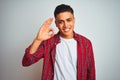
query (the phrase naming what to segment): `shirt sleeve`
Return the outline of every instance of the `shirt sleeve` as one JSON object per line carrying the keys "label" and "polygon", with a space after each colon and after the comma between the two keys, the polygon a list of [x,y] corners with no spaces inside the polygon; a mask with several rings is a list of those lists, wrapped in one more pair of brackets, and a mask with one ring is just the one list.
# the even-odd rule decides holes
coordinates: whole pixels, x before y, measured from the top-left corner
{"label": "shirt sleeve", "polygon": [[39,47],[35,53],[31,54],[29,53],[31,45],[27,48],[26,47],[25,53],[22,60],[22,65],[25,66],[29,66],[34,63],[38,61],[39,60],[44,57],[44,53],[45,51],[43,42]]}
{"label": "shirt sleeve", "polygon": [[89,42],[88,51],[88,74],[87,72],[88,76],[88,80],[96,80],[95,69],[95,64],[93,51],[91,42]]}

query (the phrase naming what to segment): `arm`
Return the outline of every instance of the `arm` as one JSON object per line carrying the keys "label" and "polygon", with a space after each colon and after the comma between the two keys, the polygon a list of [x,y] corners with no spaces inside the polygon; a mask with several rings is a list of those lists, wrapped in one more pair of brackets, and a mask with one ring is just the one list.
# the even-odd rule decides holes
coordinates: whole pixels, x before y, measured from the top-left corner
{"label": "arm", "polygon": [[88,74],[87,72],[88,76],[88,80],[96,80],[95,65],[94,56],[91,42],[89,42],[88,51]]}
{"label": "arm", "polygon": [[27,48],[26,48],[24,56],[22,61],[22,65],[25,66],[29,66],[34,63],[38,61],[39,60],[44,57],[44,42],[42,42],[39,47],[36,51],[37,52],[31,53],[33,54],[30,53],[31,45]]}
{"label": "arm", "polygon": [[[39,30],[39,31],[36,37],[31,45],[26,49],[25,54],[22,61],[22,65],[24,66],[28,66],[36,62],[40,59],[44,57],[44,47],[45,47],[43,42],[48,39],[52,37],[53,35],[54,37],[54,31],[51,27],[50,29],[49,27],[53,20],[54,19],[50,18],[49,19],[45,21]],[[49,34],[49,32],[52,32],[52,34]]]}

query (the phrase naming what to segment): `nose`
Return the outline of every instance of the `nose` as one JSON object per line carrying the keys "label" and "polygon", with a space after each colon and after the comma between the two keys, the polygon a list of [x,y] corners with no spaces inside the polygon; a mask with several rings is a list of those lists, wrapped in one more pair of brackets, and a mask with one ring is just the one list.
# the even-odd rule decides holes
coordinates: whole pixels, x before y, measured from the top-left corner
{"label": "nose", "polygon": [[67,22],[64,22],[64,28],[67,28],[68,24]]}

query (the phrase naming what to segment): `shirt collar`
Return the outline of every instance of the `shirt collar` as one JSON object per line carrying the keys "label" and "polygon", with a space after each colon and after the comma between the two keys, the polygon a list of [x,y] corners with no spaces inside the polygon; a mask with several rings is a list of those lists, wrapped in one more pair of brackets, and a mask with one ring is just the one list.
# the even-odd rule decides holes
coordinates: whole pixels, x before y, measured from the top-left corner
{"label": "shirt collar", "polygon": [[[59,44],[60,40],[60,33],[59,31],[56,35],[56,40]],[[79,41],[79,38],[77,33],[75,31],[74,34],[73,38],[77,41]]]}

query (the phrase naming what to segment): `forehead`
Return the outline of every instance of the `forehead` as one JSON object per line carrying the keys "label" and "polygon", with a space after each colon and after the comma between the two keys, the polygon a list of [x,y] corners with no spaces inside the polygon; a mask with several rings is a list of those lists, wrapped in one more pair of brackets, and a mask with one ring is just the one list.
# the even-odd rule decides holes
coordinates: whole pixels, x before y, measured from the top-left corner
{"label": "forehead", "polygon": [[57,20],[65,20],[69,18],[73,18],[74,17],[72,13],[70,12],[64,12],[57,14],[56,19]]}

